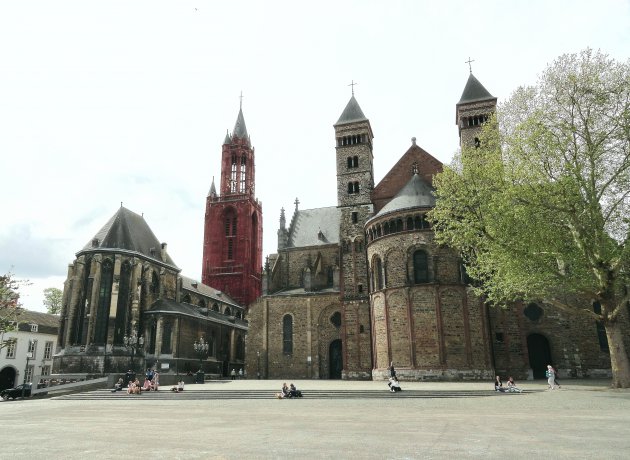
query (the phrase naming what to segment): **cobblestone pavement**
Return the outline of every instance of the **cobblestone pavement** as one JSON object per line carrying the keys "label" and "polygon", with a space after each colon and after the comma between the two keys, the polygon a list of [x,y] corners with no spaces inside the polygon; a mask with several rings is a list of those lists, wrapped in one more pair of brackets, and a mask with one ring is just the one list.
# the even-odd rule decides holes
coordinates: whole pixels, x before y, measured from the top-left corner
{"label": "cobblestone pavement", "polygon": [[[455,397],[400,398],[397,393],[388,398],[309,399],[308,391],[388,391],[384,382],[308,381],[294,382],[307,396],[301,399],[277,400],[273,396],[283,382],[246,380],[186,386],[187,399],[176,400],[168,391],[163,392],[164,400],[123,395],[101,400],[63,399],[37,399],[0,402],[2,433],[1,459],[112,459],[167,458],[171,459],[290,458],[432,459],[445,458],[561,458],[626,459],[630,457],[630,390],[608,390],[609,381],[566,381],[561,390],[547,391],[544,382],[523,382],[524,394],[495,394],[491,383],[402,383],[404,390],[430,393],[451,392]],[[193,393],[211,391],[269,391],[269,399],[189,399]],[[488,390],[488,397],[472,397],[466,393]]]}

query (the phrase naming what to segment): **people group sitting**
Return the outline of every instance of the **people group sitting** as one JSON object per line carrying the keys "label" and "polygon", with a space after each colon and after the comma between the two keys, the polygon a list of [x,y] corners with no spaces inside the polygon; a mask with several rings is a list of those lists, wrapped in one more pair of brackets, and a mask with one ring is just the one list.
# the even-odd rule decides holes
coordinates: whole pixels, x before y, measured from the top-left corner
{"label": "people group sitting", "polygon": [[119,378],[117,382],[115,383],[114,387],[111,391],[113,392],[111,393],[118,391],[122,391],[123,385],[124,385],[123,378]]}
{"label": "people group sitting", "polygon": [[136,379],[129,382],[127,389],[127,394],[140,394],[142,389],[141,385],[138,379],[136,377]]}
{"label": "people group sitting", "polygon": [[289,387],[285,381],[281,389],[281,392],[277,393],[276,394],[276,398],[280,399],[297,397],[301,397],[303,396],[301,391],[297,389],[293,383],[291,383]]}
{"label": "people group sitting", "polygon": [[396,375],[394,375],[389,379],[388,384],[388,386],[391,392],[395,392],[402,391],[399,381]]}

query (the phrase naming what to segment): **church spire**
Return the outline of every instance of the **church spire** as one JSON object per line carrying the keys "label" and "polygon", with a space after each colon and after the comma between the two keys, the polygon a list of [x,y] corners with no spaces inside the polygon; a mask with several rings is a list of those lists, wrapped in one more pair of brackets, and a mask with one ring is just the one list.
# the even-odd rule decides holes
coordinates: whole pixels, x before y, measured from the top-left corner
{"label": "church spire", "polygon": [[217,196],[216,188],[215,183],[214,176],[213,176],[211,185],[210,190],[208,196],[215,197]]}

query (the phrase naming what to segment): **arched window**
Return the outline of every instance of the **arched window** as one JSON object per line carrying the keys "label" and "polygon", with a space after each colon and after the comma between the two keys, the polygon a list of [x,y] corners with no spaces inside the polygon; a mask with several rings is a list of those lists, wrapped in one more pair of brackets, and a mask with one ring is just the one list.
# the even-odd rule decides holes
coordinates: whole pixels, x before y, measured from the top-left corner
{"label": "arched window", "polygon": [[414,283],[424,283],[429,280],[428,261],[427,253],[422,250],[418,250],[413,253],[413,261]]}
{"label": "arched window", "polygon": [[160,283],[159,278],[156,272],[154,270],[152,273],[152,279],[150,289],[151,293],[155,295],[158,295],[160,291]]}
{"label": "arched window", "polygon": [[335,312],[330,318],[330,323],[331,321],[332,325],[338,328],[341,326],[342,317],[340,312]]}
{"label": "arched window", "polygon": [[293,319],[291,315],[287,314],[283,317],[283,354],[292,354],[293,342],[292,338],[293,334]]}
{"label": "arched window", "polygon": [[411,216],[407,218],[406,223],[406,230],[413,230],[414,225],[413,224],[413,219]]}
{"label": "arched window", "polygon": [[237,233],[237,218],[235,213],[233,209],[227,209],[224,215],[224,221],[226,241],[225,250],[224,248],[226,260],[232,260],[234,257],[236,233]]}
{"label": "arched window", "polygon": [[199,301],[199,307],[204,308],[206,308],[206,303],[203,299]]}
{"label": "arched window", "polygon": [[383,278],[382,263],[380,259],[381,258],[376,258],[375,265],[374,269],[375,267],[376,274],[375,272],[376,288],[378,290],[383,289]]}
{"label": "arched window", "polygon": [[245,193],[246,191],[246,157],[242,155],[241,161],[240,182],[240,193]]}
{"label": "arched window", "polygon": [[231,171],[230,184],[230,192],[234,193],[237,189],[237,158],[234,154],[232,157]]}
{"label": "arched window", "polygon": [[131,270],[131,265],[128,260],[122,263],[119,284],[119,290],[114,330],[114,344],[119,345],[123,345],[123,338],[126,332],[126,327],[128,315],[130,292]]}
{"label": "arched window", "polygon": [[212,307],[212,310],[218,312],[219,312],[219,307],[217,303],[214,303]]}
{"label": "arched window", "polygon": [[414,228],[417,230],[422,228],[422,221],[420,216],[418,215],[416,215],[414,219]]}
{"label": "arched window", "polygon": [[396,231],[399,232],[403,231],[403,223],[402,219],[397,219],[396,222]]}
{"label": "arched window", "polygon": [[231,309],[228,307],[226,307],[224,313],[225,315],[230,316],[232,315]]}

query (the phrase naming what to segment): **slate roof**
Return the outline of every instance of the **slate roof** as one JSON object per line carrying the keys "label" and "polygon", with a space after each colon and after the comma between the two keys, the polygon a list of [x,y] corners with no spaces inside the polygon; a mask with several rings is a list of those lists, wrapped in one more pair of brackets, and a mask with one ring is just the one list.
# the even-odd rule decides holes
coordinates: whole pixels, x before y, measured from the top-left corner
{"label": "slate roof", "polygon": [[227,325],[236,327],[242,329],[247,329],[247,320],[233,318],[206,308],[202,309],[189,304],[177,302],[173,300],[165,299],[159,299],[153,303],[149,310],[145,312],[149,314],[176,314]]}
{"label": "slate roof", "polygon": [[[243,139],[248,137],[248,135],[243,115],[242,108],[240,108],[234,128],[233,135],[237,136],[238,138]],[[226,139],[227,141],[227,136]]]}
{"label": "slate roof", "polygon": [[[162,263],[166,263],[176,268],[178,267],[167,253],[166,261],[162,261],[160,253],[161,249],[161,244],[152,231],[142,216],[135,213],[121,206],[118,210],[90,241],[86,244],[80,252],[89,251],[97,251],[100,249],[117,249],[130,251],[138,253]],[[150,253],[152,248],[154,249],[154,254]]]}
{"label": "slate roof", "polygon": [[60,322],[60,316],[56,315],[28,310],[20,308],[16,311],[15,309],[7,310],[9,309],[0,309],[0,316],[5,317],[10,320],[15,319],[19,324],[18,329],[21,331],[25,331],[30,332],[30,324],[37,324],[39,333],[57,334]]}
{"label": "slate roof", "polygon": [[459,102],[458,104],[468,103],[491,99],[495,99],[477,79],[471,72]]}
{"label": "slate roof", "polygon": [[403,210],[421,207],[435,207],[435,197],[433,193],[434,189],[423,181],[416,172],[404,187],[370,220],[375,219],[389,213],[397,212]]}
{"label": "slate roof", "polygon": [[236,306],[240,306],[237,302],[224,292],[220,291],[191,278],[185,277],[187,276],[180,275],[182,282],[182,288],[193,292],[197,292],[201,294],[212,298],[218,301]]}
{"label": "slate roof", "polygon": [[360,107],[357,101],[353,95],[347,104],[345,108],[340,117],[334,126],[354,122],[367,120]]}
{"label": "slate roof", "polygon": [[341,211],[336,207],[319,208],[295,211],[289,231],[289,236],[288,247],[301,247],[334,244],[339,244],[339,228]]}

